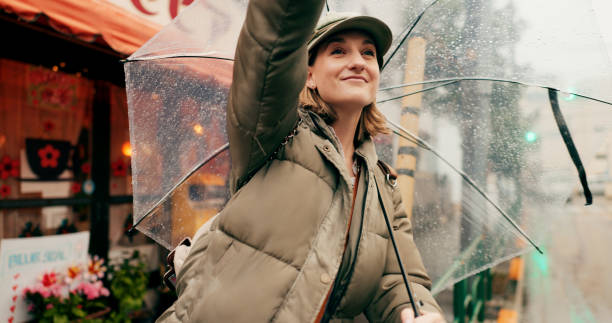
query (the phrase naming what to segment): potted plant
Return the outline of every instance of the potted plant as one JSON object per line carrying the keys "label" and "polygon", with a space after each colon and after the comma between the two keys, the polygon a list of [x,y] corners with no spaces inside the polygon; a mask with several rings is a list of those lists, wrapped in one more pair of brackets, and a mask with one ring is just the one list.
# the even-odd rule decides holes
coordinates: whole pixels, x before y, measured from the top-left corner
{"label": "potted plant", "polygon": [[116,307],[110,317],[113,322],[131,322],[131,319],[141,315],[144,303],[144,297],[147,290],[148,280],[145,265],[141,260],[138,251],[134,251],[131,257],[120,260],[118,263],[110,265],[109,270],[108,277],[110,281],[110,291]]}
{"label": "potted plant", "polygon": [[109,291],[102,283],[106,269],[103,259],[95,257],[89,259],[87,266],[78,264],[68,267],[65,272],[50,271],[43,273],[35,284],[24,289],[24,295],[28,304],[28,311],[36,322],[52,322],[89,321],[106,313],[110,310],[107,305],[108,301]]}

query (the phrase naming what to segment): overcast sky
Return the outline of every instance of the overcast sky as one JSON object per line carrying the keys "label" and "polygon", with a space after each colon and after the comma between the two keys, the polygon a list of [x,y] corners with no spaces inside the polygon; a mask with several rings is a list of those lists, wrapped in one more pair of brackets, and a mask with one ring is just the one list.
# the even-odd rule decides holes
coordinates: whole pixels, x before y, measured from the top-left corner
{"label": "overcast sky", "polygon": [[600,29],[606,41],[607,46],[609,55],[612,53],[612,0],[592,0],[593,6],[596,12]]}

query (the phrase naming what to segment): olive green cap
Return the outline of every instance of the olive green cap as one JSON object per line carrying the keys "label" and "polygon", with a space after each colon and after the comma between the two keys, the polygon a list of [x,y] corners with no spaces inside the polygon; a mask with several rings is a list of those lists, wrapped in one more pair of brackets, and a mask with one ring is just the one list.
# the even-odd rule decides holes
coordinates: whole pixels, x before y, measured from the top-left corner
{"label": "olive green cap", "polygon": [[346,12],[330,12],[321,18],[315,29],[312,37],[307,46],[308,51],[310,56],[312,50],[325,39],[332,35],[345,30],[358,30],[363,31],[370,35],[374,40],[377,52],[377,59],[380,68],[383,64],[383,57],[390,47],[392,42],[392,33],[388,26],[382,21],[376,18],[369,16],[365,16],[358,13]]}

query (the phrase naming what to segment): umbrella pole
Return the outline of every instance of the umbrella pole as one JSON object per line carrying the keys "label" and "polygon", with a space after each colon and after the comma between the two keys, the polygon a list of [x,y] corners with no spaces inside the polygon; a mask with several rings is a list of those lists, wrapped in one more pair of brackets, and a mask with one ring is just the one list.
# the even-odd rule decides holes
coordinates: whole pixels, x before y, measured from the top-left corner
{"label": "umbrella pole", "polygon": [[401,254],[394,235],[393,229],[386,210],[389,209],[389,205],[385,203],[385,201],[382,197],[380,190],[381,189],[376,176],[374,176],[376,187],[377,185],[378,196],[381,206],[383,212],[383,216],[389,233],[389,236],[391,240],[401,273],[411,305],[415,318],[421,315],[420,310],[420,306],[415,301],[407,276],[404,265],[401,259]]}
{"label": "umbrella pole", "polygon": [[[408,219],[411,219],[413,206],[415,173],[418,152],[416,143],[400,137],[399,141],[398,156],[396,162],[396,167],[398,174],[398,183],[402,197],[403,203]],[[424,77],[425,55],[426,42],[424,38],[416,36],[409,39],[404,78],[404,83],[415,83],[422,82]],[[401,102],[401,126],[413,133],[418,133],[419,112],[422,104],[422,93],[417,93],[403,98]],[[417,85],[406,87],[404,91],[406,94],[420,91],[423,87],[422,83]]]}

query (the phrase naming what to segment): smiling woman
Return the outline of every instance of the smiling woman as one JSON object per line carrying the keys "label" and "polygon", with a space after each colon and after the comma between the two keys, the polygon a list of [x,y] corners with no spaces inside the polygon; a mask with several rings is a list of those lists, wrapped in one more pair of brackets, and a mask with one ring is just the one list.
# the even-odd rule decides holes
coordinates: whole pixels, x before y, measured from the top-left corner
{"label": "smiling woman", "polygon": [[[413,322],[411,307],[423,310],[415,321],[440,322],[439,309],[429,290],[431,283],[412,238],[412,226],[402,206],[400,194],[393,181],[394,171],[378,159],[372,137],[386,131],[385,120],[375,106],[382,58],[390,46],[392,35],[386,24],[375,18],[344,13],[328,14],[314,27],[324,2],[320,0],[271,2],[263,0],[251,0],[238,43],[227,110],[229,146],[232,161],[230,183],[232,197],[221,212],[194,242],[177,276],[178,301],[158,320],[164,322],[324,322],[353,319],[363,313],[373,322]],[[391,238],[392,234],[401,248],[400,257],[415,300],[409,297]]]}
{"label": "smiling woman", "polygon": [[[309,59],[308,74],[306,84],[300,95],[300,102],[303,107],[320,115],[328,124],[335,124],[334,130],[344,129],[343,125],[349,126],[346,130],[350,136],[354,137],[354,143],[342,141],[343,147],[349,148],[344,151],[348,166],[352,163],[352,157],[354,150],[350,146],[355,146],[367,136],[374,136],[380,133],[388,133],[384,117],[377,108],[375,104],[376,92],[378,88],[380,72],[376,45],[369,33],[359,30],[348,30],[336,33],[323,42],[312,46],[309,50]],[[357,130],[350,126],[357,124]]]}

